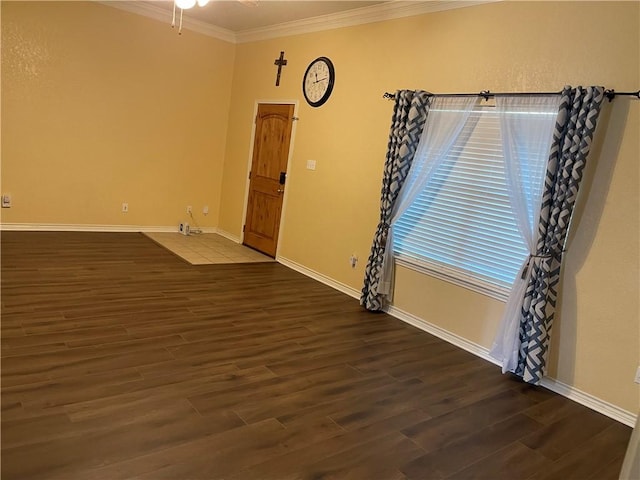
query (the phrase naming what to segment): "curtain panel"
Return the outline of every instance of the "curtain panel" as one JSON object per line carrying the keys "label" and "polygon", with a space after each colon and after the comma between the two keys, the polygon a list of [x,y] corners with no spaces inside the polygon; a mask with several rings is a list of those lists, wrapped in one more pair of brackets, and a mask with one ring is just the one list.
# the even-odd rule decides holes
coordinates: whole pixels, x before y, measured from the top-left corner
{"label": "curtain panel", "polygon": [[529,278],[518,318],[518,360],[512,371],[528,383],[539,384],[545,374],[551,330],[555,314],[563,255],[572,215],[579,190],[604,96],[604,89],[600,87],[575,88],[565,87],[562,92],[558,116],[556,121],[546,173],[537,228],[537,242],[535,254],[531,254],[522,274]]}
{"label": "curtain panel", "polygon": [[[529,254],[520,267],[520,274],[516,276],[512,285],[499,328],[490,355],[502,362],[502,373],[515,370],[518,364],[519,346],[519,315],[529,279],[528,272],[529,259],[536,254],[539,237],[538,225],[540,214],[542,193],[544,186],[544,178],[561,99],[559,95],[548,96],[496,96],[496,109],[500,122],[500,132],[509,200],[520,234],[523,238]],[[518,114],[522,112],[536,112],[536,115]]]}
{"label": "curtain panel", "polygon": [[[430,104],[429,113],[407,177],[398,194],[393,207],[386,240],[382,269],[378,285],[378,294],[384,295],[387,301],[392,301],[395,266],[393,252],[395,227],[398,221],[430,182],[442,164],[461,135],[463,130],[469,123],[471,113],[480,99],[472,97],[435,97]],[[467,135],[472,131],[478,119],[475,119]]]}
{"label": "curtain panel", "polygon": [[414,157],[426,120],[429,106],[430,94],[424,91],[401,90],[396,92],[383,177],[381,195],[380,218],[374,237],[371,252],[366,265],[364,283],[359,304],[372,311],[379,311],[383,309],[384,298],[378,291],[388,232],[394,206],[400,190],[406,179]]}

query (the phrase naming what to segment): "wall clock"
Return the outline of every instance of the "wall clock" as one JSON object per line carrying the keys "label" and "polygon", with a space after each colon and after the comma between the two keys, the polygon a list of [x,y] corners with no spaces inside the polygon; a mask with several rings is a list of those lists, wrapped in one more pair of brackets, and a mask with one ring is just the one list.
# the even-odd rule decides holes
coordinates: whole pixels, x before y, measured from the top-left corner
{"label": "wall clock", "polygon": [[319,57],[312,61],[307,68],[303,77],[302,87],[304,96],[308,104],[313,107],[318,107],[324,104],[330,96],[332,92],[335,80],[335,72],[333,64],[329,58],[325,57]]}

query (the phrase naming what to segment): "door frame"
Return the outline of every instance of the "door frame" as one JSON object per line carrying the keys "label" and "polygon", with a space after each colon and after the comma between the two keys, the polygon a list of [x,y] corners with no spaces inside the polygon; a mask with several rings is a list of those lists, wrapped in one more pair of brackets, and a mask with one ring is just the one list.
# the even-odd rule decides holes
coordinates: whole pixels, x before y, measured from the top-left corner
{"label": "door frame", "polygon": [[[241,233],[240,238],[240,243],[244,244],[244,227],[246,221],[250,183],[249,172],[251,171],[254,151],[256,128],[257,123],[256,120],[259,104],[285,104],[294,106],[293,120],[292,125],[287,162],[287,170],[286,185],[290,185],[291,179],[291,168],[298,117],[299,101],[290,99],[286,100],[255,100],[252,118],[252,125],[248,158],[247,165],[246,176]],[[288,197],[288,188],[285,188],[283,198],[278,236],[278,241],[275,258],[277,260],[279,256],[280,246],[285,224],[285,216]]]}

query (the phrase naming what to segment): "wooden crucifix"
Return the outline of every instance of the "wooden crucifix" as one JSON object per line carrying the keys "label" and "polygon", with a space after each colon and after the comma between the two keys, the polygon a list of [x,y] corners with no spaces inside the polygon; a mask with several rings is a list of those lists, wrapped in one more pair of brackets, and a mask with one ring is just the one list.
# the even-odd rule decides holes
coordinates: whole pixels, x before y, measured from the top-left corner
{"label": "wooden crucifix", "polygon": [[279,86],[280,82],[281,73],[282,67],[287,65],[287,61],[284,57],[284,51],[281,51],[280,54],[279,58],[275,60],[274,65],[278,66],[277,76],[275,86]]}

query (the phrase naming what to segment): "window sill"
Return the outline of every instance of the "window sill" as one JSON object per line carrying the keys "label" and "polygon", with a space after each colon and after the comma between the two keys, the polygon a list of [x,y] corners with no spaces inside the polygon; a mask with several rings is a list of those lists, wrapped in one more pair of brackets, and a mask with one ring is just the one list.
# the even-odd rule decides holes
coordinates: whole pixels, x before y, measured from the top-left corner
{"label": "window sill", "polygon": [[510,292],[510,288],[502,287],[461,272],[452,268],[437,264],[418,260],[410,257],[398,256],[394,257],[395,264],[420,273],[428,275],[464,288],[489,297],[502,302],[506,302]]}

